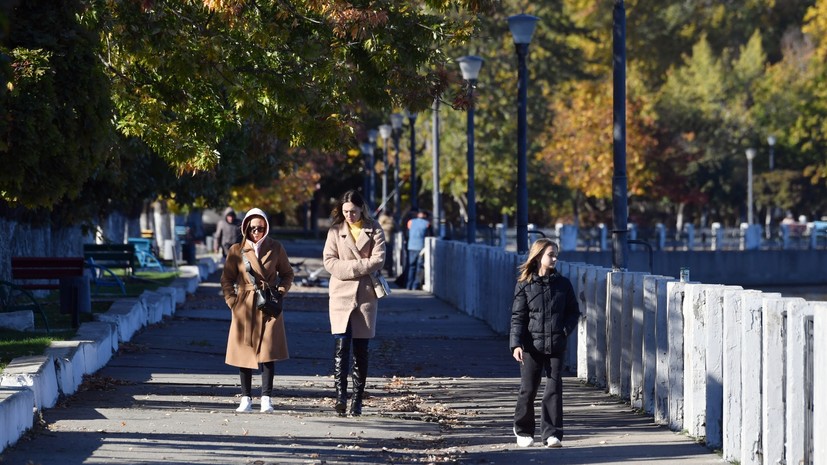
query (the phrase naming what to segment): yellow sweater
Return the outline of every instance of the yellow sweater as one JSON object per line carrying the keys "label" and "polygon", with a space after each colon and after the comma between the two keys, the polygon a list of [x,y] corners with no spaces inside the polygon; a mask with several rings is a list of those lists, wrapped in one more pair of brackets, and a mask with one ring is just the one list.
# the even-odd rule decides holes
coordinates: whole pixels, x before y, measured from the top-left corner
{"label": "yellow sweater", "polygon": [[354,240],[354,242],[358,240],[359,235],[361,234],[363,222],[361,220],[355,223],[347,223],[349,228],[349,231]]}

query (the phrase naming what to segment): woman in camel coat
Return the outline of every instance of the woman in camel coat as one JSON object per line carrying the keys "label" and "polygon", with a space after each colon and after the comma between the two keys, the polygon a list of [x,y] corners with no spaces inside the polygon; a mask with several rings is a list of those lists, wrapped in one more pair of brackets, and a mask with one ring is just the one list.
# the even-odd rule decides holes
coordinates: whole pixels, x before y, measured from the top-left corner
{"label": "woman in camel coat", "polygon": [[267,236],[270,227],[267,217],[262,210],[255,208],[246,213],[241,225],[243,236],[242,243],[233,245],[229,250],[221,279],[221,285],[225,301],[232,311],[232,319],[229,332],[225,363],[239,367],[242,390],[242,399],[237,411],[248,412],[252,410],[251,397],[252,369],[260,368],[262,375],[261,411],[268,413],[273,410],[271,400],[275,361],[289,358],[283,315],[273,319],[254,307],[254,287],[250,279],[245,260],[249,262],[252,273],[260,287],[263,281],[284,295],[292,285],[294,274],[285,250],[279,242]]}
{"label": "woman in camel coat", "polygon": [[329,289],[329,313],[331,328],[335,341],[334,364],[334,384],[336,391],[336,411],[341,416],[345,415],[347,396],[347,382],[351,345],[353,349],[353,395],[349,413],[354,416],[361,415],[368,364],[368,341],[376,335],[378,301],[369,274],[381,271],[385,260],[385,240],[382,228],[370,215],[368,208],[361,195],[356,191],[350,190],[343,195],[333,213],[333,222],[328,232],[323,255],[325,269],[331,274]]}

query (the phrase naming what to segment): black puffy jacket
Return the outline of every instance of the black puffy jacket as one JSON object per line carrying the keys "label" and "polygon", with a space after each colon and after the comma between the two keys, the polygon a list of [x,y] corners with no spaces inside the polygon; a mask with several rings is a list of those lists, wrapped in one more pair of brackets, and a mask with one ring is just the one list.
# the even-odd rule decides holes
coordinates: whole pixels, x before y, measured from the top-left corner
{"label": "black puffy jacket", "polygon": [[566,349],[567,336],[575,330],[580,316],[579,308],[571,282],[554,270],[551,274],[544,276],[533,275],[528,281],[517,281],[512,309],[510,337],[510,350],[520,346],[525,350],[531,350],[531,347],[544,354],[560,356]]}

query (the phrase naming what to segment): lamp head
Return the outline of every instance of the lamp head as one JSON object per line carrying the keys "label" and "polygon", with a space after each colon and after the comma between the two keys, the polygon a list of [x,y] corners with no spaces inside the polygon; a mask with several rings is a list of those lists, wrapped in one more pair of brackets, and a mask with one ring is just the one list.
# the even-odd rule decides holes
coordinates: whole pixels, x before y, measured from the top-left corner
{"label": "lamp head", "polygon": [[402,114],[398,113],[392,113],[390,116],[391,124],[393,129],[398,131],[402,128],[403,120],[404,118]]}
{"label": "lamp head", "polygon": [[482,65],[484,61],[481,57],[472,55],[470,56],[465,56],[461,57],[456,60],[459,63],[463,79],[470,81],[477,79]]}
{"label": "lamp head", "polygon": [[746,148],[746,156],[748,160],[748,161],[752,161],[756,156],[757,152],[756,149],[752,148],[748,148],[747,150]]}
{"label": "lamp head", "polygon": [[776,137],[772,135],[770,135],[767,137],[767,141],[770,146],[771,147],[775,145],[776,141]]}
{"label": "lamp head", "polygon": [[406,108],[407,109],[404,109],[405,114],[409,119],[414,120],[417,118],[417,112],[412,112]]}
{"label": "lamp head", "polygon": [[539,18],[535,16],[524,14],[509,16],[508,21],[509,27],[515,44],[530,44],[536,24]]}
{"label": "lamp head", "polygon": [[384,139],[388,139],[391,135],[392,131],[392,126],[387,124],[383,124],[378,127],[378,128],[380,136]]}

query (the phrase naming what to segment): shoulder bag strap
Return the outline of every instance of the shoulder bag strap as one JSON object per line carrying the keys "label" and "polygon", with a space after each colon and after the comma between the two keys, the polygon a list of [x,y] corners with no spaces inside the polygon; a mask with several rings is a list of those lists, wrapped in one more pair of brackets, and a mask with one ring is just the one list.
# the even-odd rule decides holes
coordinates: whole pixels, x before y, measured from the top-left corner
{"label": "shoulder bag strap", "polygon": [[252,267],[250,262],[246,256],[242,253],[242,257],[245,263],[245,268],[248,274],[249,278],[255,289],[255,290],[259,290],[257,283],[257,282],[252,272]]}

